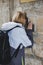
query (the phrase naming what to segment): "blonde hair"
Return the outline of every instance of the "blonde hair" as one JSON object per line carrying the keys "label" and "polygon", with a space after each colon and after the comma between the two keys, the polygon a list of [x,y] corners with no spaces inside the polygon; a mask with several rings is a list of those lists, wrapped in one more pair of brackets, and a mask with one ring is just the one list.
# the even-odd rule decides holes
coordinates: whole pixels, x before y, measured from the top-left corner
{"label": "blonde hair", "polygon": [[12,21],[15,22],[19,23],[24,24],[24,22],[20,20],[21,17],[25,19],[25,14],[27,13],[19,11],[17,12],[16,12],[12,18]]}

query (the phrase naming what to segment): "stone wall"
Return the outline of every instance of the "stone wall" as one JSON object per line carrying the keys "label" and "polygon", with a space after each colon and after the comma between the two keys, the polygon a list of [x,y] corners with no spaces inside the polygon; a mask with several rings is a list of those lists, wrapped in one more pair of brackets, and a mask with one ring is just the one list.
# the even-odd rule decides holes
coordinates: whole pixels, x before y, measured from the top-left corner
{"label": "stone wall", "polygon": [[11,1],[13,0],[0,0],[0,28],[2,24],[11,20],[13,14],[14,6],[14,2],[13,1],[15,0]]}
{"label": "stone wall", "polygon": [[27,12],[28,18],[30,18],[30,20],[34,23],[35,27],[35,30],[33,34],[34,36],[34,44],[32,49],[26,48],[25,51],[25,65],[43,65],[43,1],[41,1],[43,0],[34,2],[30,3],[32,2],[28,3],[20,3],[20,0],[0,0],[0,28],[1,26],[4,22],[6,22],[10,21],[12,17],[14,12],[16,9],[16,8],[20,7],[25,11]]}
{"label": "stone wall", "polygon": [[7,0],[0,0],[0,26],[1,28],[1,24],[5,22],[9,21],[9,1]]}
{"label": "stone wall", "polygon": [[43,2],[41,1],[34,2],[30,3],[20,3],[20,1],[18,0],[15,2],[15,0],[14,1],[14,3],[15,9],[19,7],[22,7],[23,10],[27,12],[28,18],[30,18],[30,20],[34,23],[35,27],[35,30],[33,34],[34,36],[34,44],[32,49],[26,48],[25,51],[25,65],[43,65]]}

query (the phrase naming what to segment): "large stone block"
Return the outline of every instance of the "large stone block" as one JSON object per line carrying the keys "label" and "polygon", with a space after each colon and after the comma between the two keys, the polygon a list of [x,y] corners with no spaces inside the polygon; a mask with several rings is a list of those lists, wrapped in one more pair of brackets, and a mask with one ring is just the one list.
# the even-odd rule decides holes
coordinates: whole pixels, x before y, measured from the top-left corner
{"label": "large stone block", "polygon": [[37,21],[37,31],[39,32],[43,32],[43,16],[38,16]]}
{"label": "large stone block", "polygon": [[43,43],[42,45],[36,44],[34,44],[33,49],[33,51],[34,55],[35,55],[40,58],[43,58]]}
{"label": "large stone block", "polygon": [[34,38],[34,42],[41,45],[42,43],[43,45],[43,32],[37,32],[35,35],[33,32],[34,37],[32,38]]}
{"label": "large stone block", "polygon": [[25,65],[42,65],[42,62],[40,60],[33,58],[26,57],[25,60]]}
{"label": "large stone block", "polygon": [[25,54],[28,55],[33,55],[32,48],[26,48],[25,50]]}
{"label": "large stone block", "polygon": [[5,1],[0,1],[0,28],[1,26],[4,22],[8,22],[10,17],[9,14],[9,1],[5,0],[7,1],[3,0]]}

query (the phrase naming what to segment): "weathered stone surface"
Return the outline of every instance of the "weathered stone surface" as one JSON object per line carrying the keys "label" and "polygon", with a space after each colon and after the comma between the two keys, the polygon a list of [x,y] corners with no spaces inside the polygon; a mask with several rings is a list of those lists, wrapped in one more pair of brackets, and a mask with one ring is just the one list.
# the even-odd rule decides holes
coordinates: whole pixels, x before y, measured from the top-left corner
{"label": "weathered stone surface", "polygon": [[34,44],[33,49],[33,53],[37,56],[41,58],[43,58],[43,43],[42,45]]}
{"label": "weathered stone surface", "polygon": [[43,16],[38,16],[37,21],[37,31],[39,32],[43,32],[43,21],[42,23],[43,19]]}
{"label": "weathered stone surface", "polygon": [[25,50],[25,54],[29,55],[33,55],[32,49],[30,48],[31,49],[27,48]]}
{"label": "weathered stone surface", "polygon": [[7,1],[2,1],[0,0],[0,28],[2,24],[2,23],[10,21],[9,20],[9,2]]}
{"label": "weathered stone surface", "polygon": [[42,65],[42,62],[39,60],[32,58],[26,57],[25,61],[25,65]]}
{"label": "weathered stone surface", "polygon": [[43,32],[37,32],[35,35],[33,32],[34,38],[34,42],[37,44],[41,44],[39,45],[43,44]]}

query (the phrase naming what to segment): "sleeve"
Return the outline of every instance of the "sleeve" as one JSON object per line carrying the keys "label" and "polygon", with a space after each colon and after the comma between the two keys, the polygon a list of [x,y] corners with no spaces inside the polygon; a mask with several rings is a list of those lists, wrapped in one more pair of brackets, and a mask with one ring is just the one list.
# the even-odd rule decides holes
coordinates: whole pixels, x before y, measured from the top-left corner
{"label": "sleeve", "polygon": [[32,44],[30,47],[31,49],[34,43],[33,36],[33,31],[30,29],[26,29],[26,33],[29,39],[31,40]]}
{"label": "sleeve", "polygon": [[22,43],[24,47],[26,47],[32,45],[32,44],[27,35],[24,28],[23,28],[18,32],[20,32]]}

